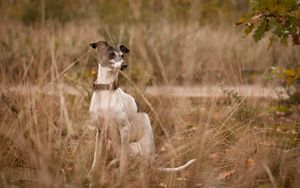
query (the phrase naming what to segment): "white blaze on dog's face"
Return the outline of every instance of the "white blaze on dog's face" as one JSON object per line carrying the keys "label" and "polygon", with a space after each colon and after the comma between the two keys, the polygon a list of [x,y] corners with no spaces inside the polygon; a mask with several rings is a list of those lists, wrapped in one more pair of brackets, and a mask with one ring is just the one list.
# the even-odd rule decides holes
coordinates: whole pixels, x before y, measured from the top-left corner
{"label": "white blaze on dog's face", "polygon": [[97,50],[98,56],[98,60],[102,67],[110,68],[113,70],[124,70],[128,66],[125,61],[124,58],[124,54],[128,53],[130,51],[123,45],[119,45],[117,48],[117,49],[107,44],[107,42],[103,41],[98,41],[100,42],[92,43],[91,42],[90,46]]}

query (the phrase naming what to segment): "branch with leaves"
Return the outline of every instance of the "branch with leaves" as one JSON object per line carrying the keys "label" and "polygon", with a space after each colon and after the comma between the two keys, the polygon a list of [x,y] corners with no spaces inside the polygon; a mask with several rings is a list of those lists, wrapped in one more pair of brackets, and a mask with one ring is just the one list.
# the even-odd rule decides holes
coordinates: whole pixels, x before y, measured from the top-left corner
{"label": "branch with leaves", "polygon": [[253,39],[257,42],[261,40],[265,35],[266,33],[270,33],[269,46],[271,46],[275,40],[280,40],[283,45],[288,46],[288,39],[291,38],[293,45],[300,45],[300,0],[253,0],[249,2],[252,8],[251,12],[247,15],[241,18],[235,25],[243,25],[246,27],[244,32],[246,36],[250,34],[254,29]]}

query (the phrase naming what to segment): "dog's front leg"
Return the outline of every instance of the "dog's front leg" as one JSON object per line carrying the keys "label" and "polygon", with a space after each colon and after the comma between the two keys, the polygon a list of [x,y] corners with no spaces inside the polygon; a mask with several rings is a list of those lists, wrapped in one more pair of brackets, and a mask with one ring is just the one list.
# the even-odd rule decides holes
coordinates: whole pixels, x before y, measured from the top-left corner
{"label": "dog's front leg", "polygon": [[89,178],[91,178],[96,168],[98,155],[99,155],[99,145],[100,139],[99,141],[100,133],[102,131],[100,131],[103,126],[104,120],[104,118],[100,117],[98,119],[98,123],[96,125],[96,132],[95,145],[93,159],[92,166],[90,171],[88,175]]}
{"label": "dog's front leg", "polygon": [[121,183],[124,183],[126,173],[128,169],[128,159],[129,141],[130,132],[128,126],[125,126],[120,129],[121,144],[120,161],[120,173]]}
{"label": "dog's front leg", "polygon": [[93,175],[92,174],[95,170],[97,160],[98,154],[98,149],[99,135],[100,131],[97,127],[96,132],[97,130],[96,135],[95,144],[94,153],[92,165],[91,169],[89,173],[89,176]]}

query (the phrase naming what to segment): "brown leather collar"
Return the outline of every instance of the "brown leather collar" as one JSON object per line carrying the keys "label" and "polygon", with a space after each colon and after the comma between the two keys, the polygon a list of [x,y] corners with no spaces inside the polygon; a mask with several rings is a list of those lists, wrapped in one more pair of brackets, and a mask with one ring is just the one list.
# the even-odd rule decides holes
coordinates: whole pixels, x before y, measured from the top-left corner
{"label": "brown leather collar", "polygon": [[112,90],[112,91],[116,90],[119,86],[119,84],[117,80],[116,80],[110,84],[95,84],[97,83],[93,82],[93,89],[94,91],[105,90]]}

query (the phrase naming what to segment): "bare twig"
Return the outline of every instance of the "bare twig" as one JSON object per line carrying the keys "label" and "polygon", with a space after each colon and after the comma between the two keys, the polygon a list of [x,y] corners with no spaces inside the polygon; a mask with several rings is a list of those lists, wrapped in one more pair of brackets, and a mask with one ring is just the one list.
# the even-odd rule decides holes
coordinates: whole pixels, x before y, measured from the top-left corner
{"label": "bare twig", "polygon": [[54,80],[46,85],[45,88],[46,89],[56,81],[68,71],[75,65],[90,52],[88,51],[86,51],[86,52],[74,61],[62,71],[60,72],[56,78],[54,78]]}
{"label": "bare twig", "polygon": [[270,168],[267,166],[265,162],[262,163],[262,164],[264,168],[267,173],[272,184],[272,187],[275,188],[277,187],[276,184],[274,177],[271,172]]}

